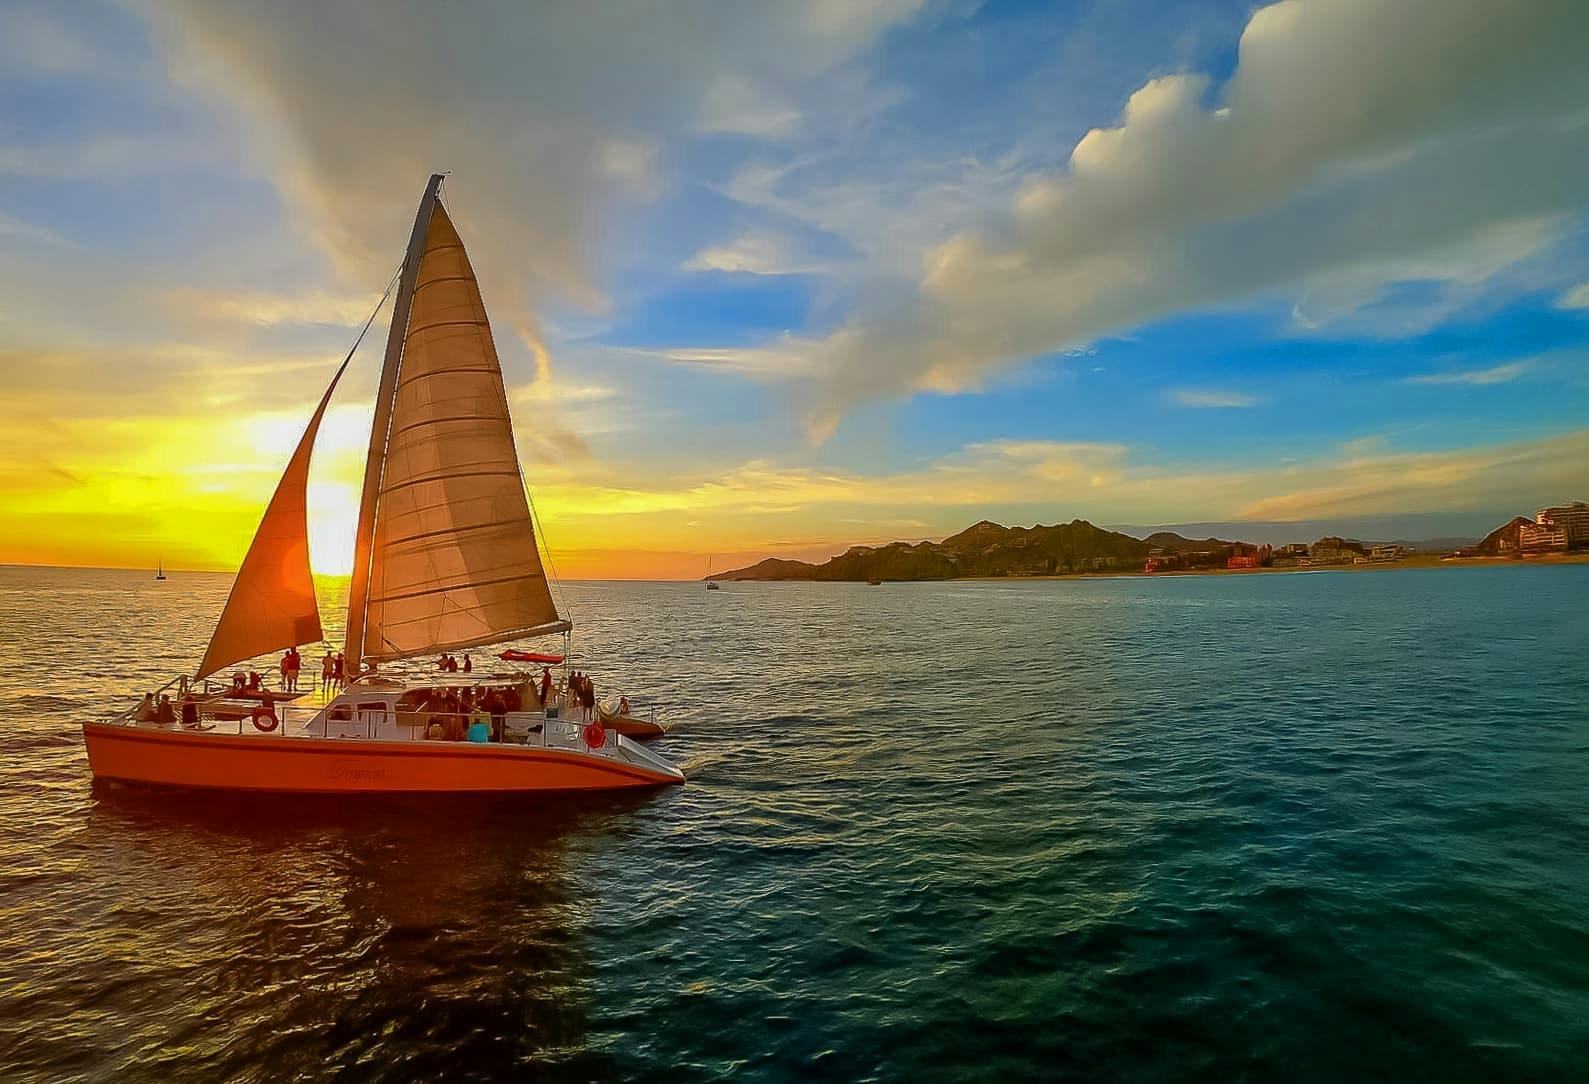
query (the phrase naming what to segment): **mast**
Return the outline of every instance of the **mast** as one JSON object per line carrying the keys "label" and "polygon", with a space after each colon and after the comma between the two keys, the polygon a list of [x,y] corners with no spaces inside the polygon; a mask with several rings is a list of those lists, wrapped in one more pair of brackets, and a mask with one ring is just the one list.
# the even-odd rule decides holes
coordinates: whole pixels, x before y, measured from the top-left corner
{"label": "mast", "polygon": [[349,592],[344,653],[349,676],[360,673],[376,514],[394,398],[421,254],[443,174],[432,174],[419,206],[406,254],[389,330],[367,456],[355,543],[355,555]]}

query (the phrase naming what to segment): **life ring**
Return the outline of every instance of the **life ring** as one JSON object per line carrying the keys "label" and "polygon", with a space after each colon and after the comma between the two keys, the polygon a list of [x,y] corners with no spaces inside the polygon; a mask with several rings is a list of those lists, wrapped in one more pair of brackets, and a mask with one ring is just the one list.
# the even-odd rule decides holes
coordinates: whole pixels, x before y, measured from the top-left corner
{"label": "life ring", "polygon": [[606,744],[606,731],[600,722],[592,722],[583,727],[582,738],[590,749],[600,749]]}
{"label": "life ring", "polygon": [[251,721],[256,730],[266,733],[274,732],[279,725],[279,721],[272,708],[264,704],[253,709],[251,713]]}

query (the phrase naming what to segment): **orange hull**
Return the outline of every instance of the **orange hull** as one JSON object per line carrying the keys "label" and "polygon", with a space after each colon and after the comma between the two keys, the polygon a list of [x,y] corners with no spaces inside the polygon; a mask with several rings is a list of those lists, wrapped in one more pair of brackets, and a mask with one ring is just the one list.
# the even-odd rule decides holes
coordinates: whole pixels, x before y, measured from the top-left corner
{"label": "orange hull", "polygon": [[95,777],[159,785],[254,791],[313,793],[374,793],[588,791],[657,786],[682,782],[683,778],[638,765],[560,749],[482,744],[217,735],[88,723],[83,728],[90,767]]}

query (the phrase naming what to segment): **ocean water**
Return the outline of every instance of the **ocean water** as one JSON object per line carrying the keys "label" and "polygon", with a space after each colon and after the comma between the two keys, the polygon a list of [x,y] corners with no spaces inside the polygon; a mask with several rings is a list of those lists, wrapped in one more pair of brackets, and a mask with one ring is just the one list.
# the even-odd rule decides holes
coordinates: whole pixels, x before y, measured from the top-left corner
{"label": "ocean water", "polygon": [[686,787],[616,798],[492,801],[220,799],[90,784],[77,727],[197,659],[230,582],[226,576],[0,568],[0,1077],[9,1080],[817,1079],[1398,1080],[1583,1079],[1589,1046],[1589,565],[1188,578],[865,585],[584,583],[567,585],[584,663],[604,690],[657,698],[673,730],[656,745],[691,777]]}

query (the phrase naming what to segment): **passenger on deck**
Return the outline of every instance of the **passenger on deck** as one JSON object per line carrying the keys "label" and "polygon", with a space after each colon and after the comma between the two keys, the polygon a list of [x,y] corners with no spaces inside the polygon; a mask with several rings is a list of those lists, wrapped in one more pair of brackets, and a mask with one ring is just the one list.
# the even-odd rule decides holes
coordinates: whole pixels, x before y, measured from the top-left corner
{"label": "passenger on deck", "polygon": [[231,681],[231,694],[235,696],[241,696],[246,690],[246,678],[242,671],[234,672]]}
{"label": "passenger on deck", "polygon": [[462,668],[463,672],[468,673],[472,672],[472,660],[470,655],[466,653],[463,661]]}
{"label": "passenger on deck", "polygon": [[438,657],[437,664],[438,671],[447,671],[447,665],[448,655],[444,652]]}
{"label": "passenger on deck", "polygon": [[139,723],[156,721],[158,709],[154,701],[154,693],[146,693],[135,714],[135,721]]}
{"label": "passenger on deck", "polygon": [[617,713],[619,717],[629,717],[631,709],[627,696],[621,696],[619,703]]}
{"label": "passenger on deck", "polygon": [[322,661],[322,690],[328,690],[331,688],[334,674],[334,659],[332,653],[327,649]]}
{"label": "passenger on deck", "polygon": [[458,661],[455,657],[448,655],[447,658],[447,671],[454,673],[459,672],[459,665]]}
{"label": "passenger on deck", "polygon": [[157,710],[157,722],[163,725],[176,723],[175,709],[171,703],[169,695],[162,694]]}
{"label": "passenger on deck", "polygon": [[197,701],[190,698],[184,698],[181,703],[181,720],[184,727],[195,729],[199,728],[201,720]]}
{"label": "passenger on deck", "polygon": [[540,697],[542,708],[546,708],[552,685],[552,678],[549,667],[543,667],[540,686]]}
{"label": "passenger on deck", "polygon": [[287,690],[293,692],[297,692],[299,675],[302,667],[302,656],[295,646],[288,649],[288,668],[285,675]]}
{"label": "passenger on deck", "polygon": [[338,689],[344,687],[346,680],[346,664],[344,652],[338,651],[333,658],[333,673],[332,678],[334,686]]}
{"label": "passenger on deck", "polygon": [[584,712],[584,716],[587,720],[593,718],[596,701],[596,696],[593,681],[585,675],[582,679],[581,702]]}
{"label": "passenger on deck", "polygon": [[488,691],[483,701],[483,709],[489,714],[491,723],[491,737],[493,742],[503,742],[505,731],[505,722],[506,702],[502,693],[494,688]]}

